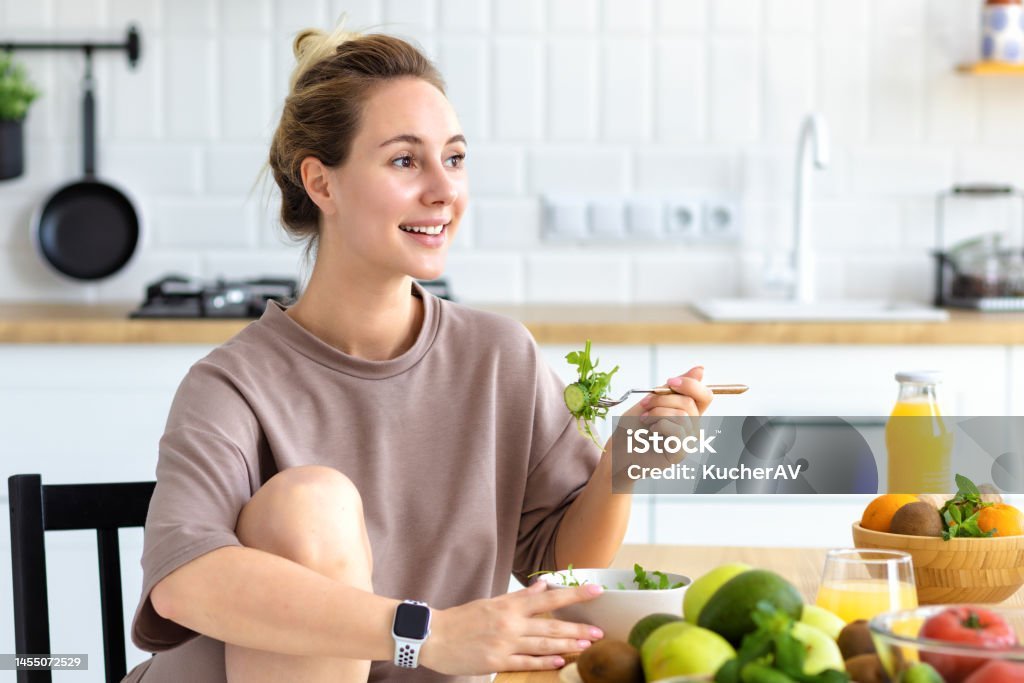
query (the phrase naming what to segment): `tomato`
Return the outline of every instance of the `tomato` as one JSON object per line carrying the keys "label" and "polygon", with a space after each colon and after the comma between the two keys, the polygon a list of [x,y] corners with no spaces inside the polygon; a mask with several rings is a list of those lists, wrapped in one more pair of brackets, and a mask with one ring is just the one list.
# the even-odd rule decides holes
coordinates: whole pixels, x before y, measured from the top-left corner
{"label": "tomato", "polygon": [[976,670],[966,679],[965,683],[1024,683],[1024,663],[1014,663],[1006,661],[990,661]]}
{"label": "tomato", "polygon": [[[1003,617],[991,611],[977,607],[963,606],[949,608],[928,619],[921,628],[920,636],[931,639],[960,644],[965,644],[980,649],[999,650],[1016,646],[1016,636],[1012,628]],[[987,663],[984,658],[924,652],[920,654],[921,660],[932,665],[948,683],[961,683],[976,669]]]}

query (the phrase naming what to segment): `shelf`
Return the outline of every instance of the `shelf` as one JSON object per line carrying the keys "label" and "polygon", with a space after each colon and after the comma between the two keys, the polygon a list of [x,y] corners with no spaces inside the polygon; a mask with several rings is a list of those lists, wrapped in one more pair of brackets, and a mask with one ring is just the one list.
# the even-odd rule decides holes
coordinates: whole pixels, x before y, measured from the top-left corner
{"label": "shelf", "polygon": [[991,61],[981,61],[976,63],[966,64],[962,64],[957,67],[958,72],[970,75],[989,76],[1024,76],[1024,64],[1015,64]]}

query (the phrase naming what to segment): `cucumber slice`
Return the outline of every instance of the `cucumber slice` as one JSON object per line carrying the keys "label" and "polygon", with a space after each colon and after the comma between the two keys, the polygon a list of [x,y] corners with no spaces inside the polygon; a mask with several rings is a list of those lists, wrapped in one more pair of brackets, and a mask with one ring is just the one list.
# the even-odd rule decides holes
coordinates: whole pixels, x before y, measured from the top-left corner
{"label": "cucumber slice", "polygon": [[563,395],[565,403],[571,413],[575,416],[579,416],[588,405],[589,392],[585,386],[578,382],[566,386]]}

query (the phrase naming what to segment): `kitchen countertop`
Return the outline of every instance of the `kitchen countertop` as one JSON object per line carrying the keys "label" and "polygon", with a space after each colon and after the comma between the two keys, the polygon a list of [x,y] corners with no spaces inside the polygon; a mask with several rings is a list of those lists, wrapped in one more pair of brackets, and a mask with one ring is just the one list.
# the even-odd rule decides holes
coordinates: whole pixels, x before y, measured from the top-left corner
{"label": "kitchen countertop", "polygon": [[[523,305],[515,306],[478,306],[522,321],[540,344],[577,344],[585,338],[603,344],[895,344],[1024,345],[1024,313],[981,313],[970,311],[952,311],[949,322],[787,322],[717,323],[706,321],[686,305]],[[0,343],[163,344],[220,344],[242,329],[250,321],[198,319],[176,320],[129,320],[126,314],[135,307],[127,304],[81,305],[0,303]]]}
{"label": "kitchen countertop", "polygon": [[[753,566],[774,571],[791,581],[800,591],[809,603],[814,600],[820,580],[820,574],[826,553],[826,549],[795,549],[740,547],[710,547],[655,545],[623,545],[611,566],[618,568],[630,568],[636,562],[647,568],[655,568],[668,572],[680,573],[692,577],[698,577],[717,566],[729,562],[743,562]],[[558,683],[557,671],[507,673],[499,674],[495,679],[495,683]],[[1024,590],[1020,590],[1001,604],[1006,607],[1024,607]]]}

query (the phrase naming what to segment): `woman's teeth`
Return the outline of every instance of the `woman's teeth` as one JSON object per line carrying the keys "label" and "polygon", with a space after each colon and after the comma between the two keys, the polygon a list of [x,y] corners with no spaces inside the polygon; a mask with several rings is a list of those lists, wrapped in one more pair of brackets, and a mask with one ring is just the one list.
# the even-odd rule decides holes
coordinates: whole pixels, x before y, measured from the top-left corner
{"label": "woman's teeth", "polygon": [[408,226],[400,225],[399,228],[405,231],[425,234],[430,235],[436,235],[440,234],[444,227],[444,225],[432,226]]}

